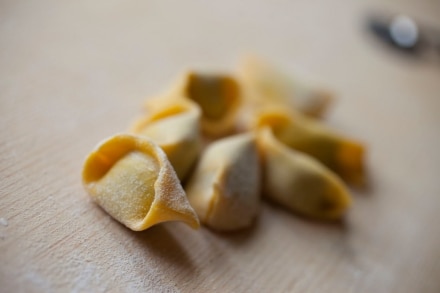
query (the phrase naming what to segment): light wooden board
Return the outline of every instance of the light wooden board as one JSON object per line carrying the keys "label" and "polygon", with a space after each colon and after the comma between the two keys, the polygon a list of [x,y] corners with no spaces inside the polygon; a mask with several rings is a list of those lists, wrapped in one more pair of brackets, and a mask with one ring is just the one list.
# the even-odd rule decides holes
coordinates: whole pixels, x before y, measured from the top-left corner
{"label": "light wooden board", "polygon": [[[363,18],[370,8],[406,12],[435,25],[440,25],[440,4],[436,1],[388,1],[385,7],[378,1],[243,1],[9,1],[0,2],[0,292],[365,292],[440,292],[440,153],[440,65],[413,60],[387,50],[367,34],[362,25]],[[354,205],[343,225],[327,225],[302,219],[276,206],[264,204],[256,225],[248,231],[230,234],[218,234],[205,229],[194,231],[180,223],[168,223],[140,233],[132,232],[113,220],[89,200],[81,185],[80,173],[84,157],[101,140],[125,129],[140,112],[140,106],[145,97],[162,91],[183,69],[190,68],[232,70],[240,55],[249,51],[259,53],[287,70],[323,82],[336,90],[340,96],[327,121],[337,129],[365,141],[368,146],[368,163],[371,183],[369,190],[353,191]]]}

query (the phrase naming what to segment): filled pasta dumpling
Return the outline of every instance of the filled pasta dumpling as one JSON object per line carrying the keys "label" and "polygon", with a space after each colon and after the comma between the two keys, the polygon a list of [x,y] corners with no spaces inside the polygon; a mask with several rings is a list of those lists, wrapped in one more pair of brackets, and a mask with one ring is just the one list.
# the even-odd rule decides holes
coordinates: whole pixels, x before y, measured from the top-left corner
{"label": "filled pasta dumpling", "polygon": [[201,222],[213,229],[224,231],[238,230],[250,226],[258,213],[260,200],[260,165],[255,138],[252,133],[237,135],[219,140],[208,146],[201,158],[194,173],[185,187],[189,200],[199,216]]}
{"label": "filled pasta dumpling", "polygon": [[[201,128],[204,135],[211,137],[220,137],[232,133],[235,127],[235,122],[241,99],[241,92],[238,82],[232,76],[219,74],[209,74],[190,72],[183,75],[167,94],[161,97],[161,99],[171,103],[175,97],[183,97],[196,103],[201,108]],[[146,108],[155,108],[156,99],[146,101]]]}
{"label": "filled pasta dumpling", "polygon": [[251,104],[266,104],[268,103],[280,105],[313,117],[319,117],[324,115],[333,100],[333,96],[328,90],[317,88],[291,78],[276,68],[268,64],[262,60],[254,56],[247,56],[240,64],[238,72],[245,92],[246,102]]}
{"label": "filled pasta dumpling", "polygon": [[363,161],[364,153],[364,148],[362,144],[352,139],[346,137],[334,131],[318,121],[297,113],[293,113],[279,108],[267,108],[261,110],[256,116],[256,128],[268,126],[272,129],[274,137],[289,147],[298,151],[306,153],[315,158],[339,175],[348,182],[358,185],[362,185],[365,182]]}
{"label": "filled pasta dumpling", "polygon": [[258,140],[259,148],[262,154],[263,160],[263,164],[265,169],[263,179],[263,194],[267,197],[293,211],[312,218],[326,220],[331,220],[341,218],[351,203],[351,198],[341,179],[312,157],[289,148],[277,140],[269,127],[265,127],[259,130]]}
{"label": "filled pasta dumpling", "polygon": [[176,97],[172,100],[165,100],[157,98],[153,102],[154,107],[147,112],[145,116],[136,121],[131,130],[138,135],[146,136],[150,138],[163,149],[176,172],[180,180],[184,180],[197,158],[201,150],[200,115],[201,117],[200,108],[193,102],[180,97]]}
{"label": "filled pasta dumpling", "polygon": [[129,228],[136,231],[144,230],[158,223],[169,221],[182,221],[194,228],[199,227],[199,219],[188,202],[183,189],[171,165],[162,149],[149,139],[137,136],[121,134],[111,137],[98,145],[95,150],[90,153],[85,162],[82,175],[85,188],[94,201],[114,218]]}

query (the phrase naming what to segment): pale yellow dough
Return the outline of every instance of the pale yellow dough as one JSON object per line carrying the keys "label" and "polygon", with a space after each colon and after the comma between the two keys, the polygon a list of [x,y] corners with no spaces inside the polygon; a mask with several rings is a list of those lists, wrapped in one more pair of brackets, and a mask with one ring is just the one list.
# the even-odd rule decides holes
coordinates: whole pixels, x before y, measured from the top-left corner
{"label": "pale yellow dough", "polygon": [[275,137],[281,142],[293,149],[310,155],[315,158],[338,174],[348,182],[358,185],[362,185],[365,180],[363,160],[365,150],[362,144],[352,139],[346,137],[334,131],[319,121],[304,116],[299,113],[293,113],[284,109],[267,107],[256,114],[256,128],[261,128],[267,126],[271,128]]}
{"label": "pale yellow dough", "polygon": [[193,102],[183,98],[176,98],[172,100],[161,98],[156,98],[151,104],[155,106],[147,112],[145,116],[136,121],[130,130],[134,133],[151,138],[157,144],[162,148],[167,155],[178,176],[181,181],[185,179],[196,160],[201,150],[202,141],[201,143],[200,122],[201,112],[199,107]]}
{"label": "pale yellow dough", "polygon": [[171,165],[162,149],[149,139],[132,135],[121,134],[112,137],[102,142],[90,153],[85,162],[83,170],[83,183],[90,196],[97,203],[114,218],[131,229],[137,231],[144,230],[158,223],[169,221],[182,221],[194,228],[199,228],[199,221],[197,216],[187,200],[185,193]]}
{"label": "pale yellow dough", "polygon": [[[235,130],[237,114],[241,101],[241,90],[239,84],[234,77],[228,75],[214,74],[208,74],[192,72],[188,72],[179,78],[179,80],[174,84],[170,90],[161,97],[162,100],[171,103],[176,99],[183,98],[194,102],[201,108],[201,128],[204,135],[215,138],[221,137],[230,134]],[[146,101],[146,106],[147,110],[156,108],[157,97]]]}
{"label": "pale yellow dough", "polygon": [[319,117],[323,116],[334,99],[332,94],[327,90],[301,82],[288,76],[273,66],[258,58],[250,55],[242,59],[238,69],[239,80],[243,86],[244,95],[247,106],[256,106],[270,104],[277,104],[313,117]]}
{"label": "pale yellow dough", "polygon": [[263,192],[265,196],[293,211],[312,218],[326,220],[332,220],[340,218],[344,215],[351,202],[351,198],[346,188],[340,179],[323,165],[308,155],[298,152],[287,147],[276,139],[269,127],[264,127],[259,132],[258,141],[264,164]]}
{"label": "pale yellow dough", "polygon": [[243,90],[244,102],[238,124],[241,130],[257,129],[269,125],[277,139],[291,148],[303,152],[312,156],[334,171],[349,183],[359,186],[365,185],[364,159],[365,149],[361,143],[336,132],[311,116],[318,117],[324,114],[332,98],[324,92],[312,88],[292,80],[260,59],[251,56],[244,59],[239,69],[239,75]]}
{"label": "pale yellow dough", "polygon": [[260,200],[260,164],[254,134],[248,133],[225,138],[215,142],[209,146],[203,154],[193,174],[185,188],[190,202],[199,216],[201,222],[213,229],[224,231],[238,230],[250,226],[258,213]]}

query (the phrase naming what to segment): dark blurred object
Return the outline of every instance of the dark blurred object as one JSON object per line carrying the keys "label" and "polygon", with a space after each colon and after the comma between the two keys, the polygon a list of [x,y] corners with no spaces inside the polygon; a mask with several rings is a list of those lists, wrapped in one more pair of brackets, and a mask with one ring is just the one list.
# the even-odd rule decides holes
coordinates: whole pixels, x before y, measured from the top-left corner
{"label": "dark blurred object", "polygon": [[374,14],[368,18],[368,29],[383,41],[402,52],[406,52],[410,55],[417,56],[431,56],[435,55],[435,59],[440,57],[440,30],[418,23],[413,19],[404,15],[399,15],[389,16],[378,14]]}

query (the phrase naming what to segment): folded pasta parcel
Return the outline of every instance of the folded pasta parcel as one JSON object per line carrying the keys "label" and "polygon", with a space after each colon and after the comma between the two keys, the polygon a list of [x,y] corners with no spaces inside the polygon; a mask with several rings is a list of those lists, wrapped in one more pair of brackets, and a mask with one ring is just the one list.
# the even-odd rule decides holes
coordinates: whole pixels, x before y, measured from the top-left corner
{"label": "folded pasta parcel", "polygon": [[171,100],[167,99],[156,98],[149,102],[154,106],[143,117],[136,121],[131,130],[135,133],[140,135],[149,137],[163,149],[176,172],[180,180],[184,180],[195,162],[201,150],[200,115],[201,117],[200,108],[193,102],[177,96]]}
{"label": "folded pasta parcel", "polygon": [[[198,104],[202,112],[201,121],[201,125],[203,134],[213,137],[219,137],[229,134],[234,131],[236,118],[241,99],[241,91],[238,83],[232,76],[220,74],[210,74],[190,72],[183,75],[167,94],[165,94],[165,98],[169,98],[182,96]],[[147,108],[154,108],[154,102],[147,101]]]}
{"label": "folded pasta parcel", "polygon": [[256,143],[254,135],[249,133],[237,135],[219,140],[211,144],[203,154],[193,174],[185,188],[190,202],[199,216],[202,223],[216,230],[228,231],[241,229],[251,225],[259,210],[260,196],[260,165]]}
{"label": "folded pasta parcel", "polygon": [[102,142],[86,159],[83,170],[83,183],[90,196],[97,203],[114,218],[131,229],[137,231],[144,230],[158,223],[169,221],[182,221],[194,228],[199,227],[199,221],[197,216],[187,200],[185,193],[171,165],[162,149],[149,139],[132,135],[116,135]]}
{"label": "folded pasta parcel", "polygon": [[338,133],[316,120],[297,113],[290,112],[283,109],[276,108],[270,109],[268,108],[261,111],[257,116],[257,127],[269,126],[272,130],[275,137],[281,142],[291,148],[305,153],[315,158],[342,177],[345,180],[356,185],[361,185],[365,182],[364,167],[364,156],[365,150],[363,145],[359,142]]}
{"label": "folded pasta parcel", "polygon": [[258,140],[263,159],[263,164],[265,169],[263,183],[263,191],[265,196],[293,211],[312,218],[324,220],[331,220],[340,218],[344,215],[351,202],[351,198],[346,187],[336,174],[328,169],[318,161],[308,155],[289,148],[275,138],[270,127],[264,127],[259,132]]}
{"label": "folded pasta parcel", "polygon": [[245,97],[247,98],[246,102],[261,104],[271,103],[280,105],[313,117],[319,117],[324,115],[334,98],[331,92],[321,87],[316,87],[309,84],[290,77],[265,61],[254,56],[248,56],[243,58],[238,71],[240,79],[246,92]]}

